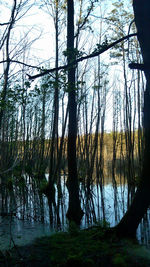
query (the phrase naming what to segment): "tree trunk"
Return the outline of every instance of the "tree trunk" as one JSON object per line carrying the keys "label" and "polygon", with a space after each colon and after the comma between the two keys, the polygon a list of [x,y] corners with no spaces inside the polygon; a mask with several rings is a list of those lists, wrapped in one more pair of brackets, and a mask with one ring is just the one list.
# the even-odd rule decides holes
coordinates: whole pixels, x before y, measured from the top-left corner
{"label": "tree trunk", "polygon": [[17,2],[18,1],[14,0],[13,7],[12,7],[10,23],[8,29],[6,40],[6,66],[4,72],[4,84],[1,95],[1,100],[2,106],[0,108],[0,131],[1,133],[2,120],[5,108],[6,108],[6,101],[7,91],[9,75],[10,63],[10,53],[9,49],[10,43],[10,37],[11,31],[15,22],[15,13]]}
{"label": "tree trunk", "polygon": [[[82,217],[82,213],[80,205],[79,194],[79,190],[77,170],[76,152],[76,148],[77,126],[77,106],[76,102],[75,81],[75,66],[72,66],[68,68],[68,108],[69,114],[68,137],[68,180],[69,202],[69,206],[67,214],[69,221],[73,221],[78,224],[80,224],[80,221]],[[69,64],[73,61],[74,61],[75,56],[74,49],[74,1],[72,0],[68,0],[67,3],[67,56],[68,64]]]}
{"label": "tree trunk", "polygon": [[[145,69],[146,85],[146,89],[144,95],[144,154],[143,165],[140,184],[136,192],[135,196],[131,205],[126,213],[116,228],[117,232],[124,235],[131,236],[135,236],[137,228],[148,208],[150,204],[150,171],[149,167],[150,143],[150,72]],[[150,22],[149,16],[150,12],[150,2],[146,0],[143,1],[139,0],[133,0],[133,5],[135,17],[135,21],[138,33],[138,38],[140,45],[144,64],[150,64],[150,34],[149,36]]]}

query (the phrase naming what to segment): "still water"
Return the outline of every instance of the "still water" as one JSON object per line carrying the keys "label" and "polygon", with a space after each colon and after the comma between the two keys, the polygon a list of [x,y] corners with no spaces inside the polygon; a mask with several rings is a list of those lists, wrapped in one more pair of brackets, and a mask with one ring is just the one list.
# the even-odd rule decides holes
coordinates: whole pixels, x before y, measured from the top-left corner
{"label": "still water", "polygon": [[[68,207],[68,192],[65,183],[65,179],[62,179],[62,196],[60,200],[58,197],[57,186],[56,189],[55,201],[50,205],[48,205],[47,197],[40,195],[38,188],[33,185],[28,183],[22,191],[18,188],[13,188],[13,193],[7,194],[1,191],[0,200],[0,205],[1,211],[4,211],[0,217],[0,250],[7,249],[16,245],[25,245],[32,242],[36,238],[51,234],[57,230],[63,230],[67,229],[67,223],[65,215]],[[84,211],[84,218],[83,216],[81,227],[84,228],[97,222],[105,220],[112,226],[116,225],[122,217],[126,210],[130,201],[131,191],[130,193],[127,184],[122,185],[118,185],[114,188],[111,183],[107,183],[102,187],[93,185],[91,189],[91,194],[87,196],[81,184],[80,188],[80,192],[82,207]],[[150,244],[150,228],[149,224],[150,212],[148,211],[147,215],[140,224],[137,233],[137,237],[140,243],[148,245]]]}

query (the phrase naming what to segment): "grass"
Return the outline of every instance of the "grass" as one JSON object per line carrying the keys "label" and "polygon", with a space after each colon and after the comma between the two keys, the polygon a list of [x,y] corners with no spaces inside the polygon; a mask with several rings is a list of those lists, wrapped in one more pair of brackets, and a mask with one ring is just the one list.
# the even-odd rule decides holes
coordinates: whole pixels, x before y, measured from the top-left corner
{"label": "grass", "polygon": [[144,267],[150,266],[150,261],[149,250],[137,244],[137,242],[129,240],[117,238],[114,233],[106,228],[99,225],[88,229],[82,230],[78,230],[73,224],[67,232],[60,232],[48,237],[44,237],[36,240],[33,244],[27,246],[15,248],[0,254],[0,266],[6,266],[10,267],[15,266],[34,267],[41,266],[50,267],[48,266],[61,267],[77,267],[81,266],[92,267],[100,266],[104,267],[119,266],[117,267],[134,266]]}

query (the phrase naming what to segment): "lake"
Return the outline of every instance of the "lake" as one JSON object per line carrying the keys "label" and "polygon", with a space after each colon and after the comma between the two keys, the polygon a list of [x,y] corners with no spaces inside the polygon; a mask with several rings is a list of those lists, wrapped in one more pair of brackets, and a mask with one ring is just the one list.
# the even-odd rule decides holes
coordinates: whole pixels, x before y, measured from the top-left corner
{"label": "lake", "polygon": [[[36,238],[51,234],[60,230],[66,230],[68,226],[66,218],[66,214],[68,206],[68,191],[66,185],[65,187],[66,178],[63,177],[61,183],[62,197],[58,198],[58,193],[56,185],[55,201],[49,205],[46,196],[42,195],[35,183],[29,183],[28,179],[26,179],[27,183],[23,188],[17,186],[13,186],[13,190],[1,190],[0,195],[0,205],[1,209],[0,224],[0,250],[7,249],[16,245],[24,245],[30,243]],[[120,220],[127,209],[132,197],[135,188],[131,191],[127,185],[128,184],[119,184],[114,187],[108,178],[108,182],[104,186],[96,185],[92,185],[90,194],[87,195],[83,185],[80,183],[80,191],[81,203],[84,214],[81,224],[81,228],[87,227],[96,223],[106,221],[111,226],[115,226]],[[139,242],[148,246],[150,245],[150,223],[149,225],[150,212],[148,211],[138,228],[137,235]]]}

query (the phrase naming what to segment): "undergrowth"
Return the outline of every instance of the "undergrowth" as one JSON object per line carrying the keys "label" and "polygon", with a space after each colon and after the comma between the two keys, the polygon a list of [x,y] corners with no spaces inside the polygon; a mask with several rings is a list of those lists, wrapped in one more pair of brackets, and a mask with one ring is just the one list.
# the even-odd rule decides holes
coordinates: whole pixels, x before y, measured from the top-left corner
{"label": "undergrowth", "polygon": [[[107,228],[107,225],[97,225],[87,229],[79,230],[74,224],[70,224],[69,229],[65,232],[59,232],[52,235],[48,237],[44,237],[36,240],[34,244],[27,246],[18,248],[19,252],[19,255],[15,248],[9,252],[10,257],[7,261],[7,266],[25,266],[29,267],[36,266],[44,266],[65,267],[84,266],[88,267],[97,266],[107,267],[116,266],[120,267],[131,266],[137,266],[142,267],[150,266],[150,259],[147,259],[140,257],[134,253],[132,254],[136,247],[140,248],[139,245],[128,240],[121,239],[121,240],[116,237],[114,233]],[[0,266],[6,266],[1,264]]]}

